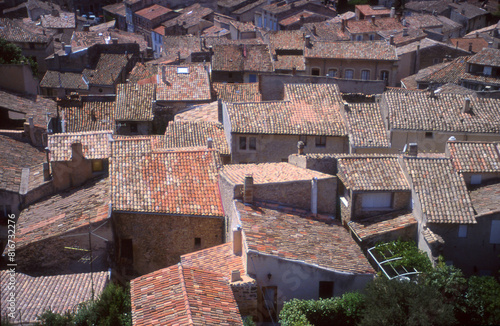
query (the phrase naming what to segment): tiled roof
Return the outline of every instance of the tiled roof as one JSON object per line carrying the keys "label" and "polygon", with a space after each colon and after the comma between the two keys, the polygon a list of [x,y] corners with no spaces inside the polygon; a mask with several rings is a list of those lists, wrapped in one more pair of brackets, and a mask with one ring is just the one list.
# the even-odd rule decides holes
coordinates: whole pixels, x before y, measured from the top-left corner
{"label": "tiled roof", "polygon": [[277,257],[283,259],[302,262],[325,269],[348,273],[363,274],[373,274],[374,271],[360,249],[340,222],[331,219],[328,223],[316,220],[309,212],[289,208],[273,209],[258,205],[250,205],[236,202],[236,207],[239,212],[248,251],[256,252]]}
{"label": "tiled roof", "polygon": [[420,50],[433,47],[438,49],[442,48],[446,50],[454,50],[455,53],[462,53],[463,56],[470,55],[470,53],[461,49],[456,49],[455,46],[440,42],[427,38],[411,43],[397,48],[397,52],[398,56],[408,53],[415,52],[420,45]]}
{"label": "tiled roof", "polygon": [[145,84],[141,85],[137,84],[128,83],[126,84],[118,84],[117,87],[115,119],[121,121],[152,121],[154,117],[153,112],[153,103],[155,100],[155,96],[156,84]]}
{"label": "tiled roof", "polygon": [[108,12],[113,14],[118,15],[125,17],[126,15],[126,11],[125,2],[119,2],[121,3],[112,4],[105,6],[102,7],[103,10],[108,11]]}
{"label": "tiled roof", "polygon": [[350,20],[346,21],[346,28],[351,34],[368,33],[375,33],[380,31],[393,30],[401,30],[404,28],[401,22],[396,18],[392,18],[389,17],[385,18],[376,18],[374,23],[371,19],[355,20]]}
{"label": "tiled roof", "polygon": [[485,65],[489,66],[500,67],[500,49],[488,48],[484,48],[469,59],[469,63],[472,64]]}
{"label": "tiled roof", "polygon": [[331,18],[330,16],[327,16],[307,10],[300,10],[294,14],[278,21],[278,24],[286,28],[290,28],[291,25],[298,24],[302,25],[305,21],[311,22],[312,21],[323,21],[327,20]]}
{"label": "tiled roof", "polygon": [[356,5],[355,8],[359,10],[364,16],[370,17],[373,15],[377,16],[380,15],[390,15],[391,11],[391,9],[390,8],[380,7],[372,7],[372,6],[368,4],[363,4],[365,5]]}
{"label": "tiled roof", "polygon": [[89,84],[102,85],[111,85],[115,83],[122,72],[128,64],[131,56],[126,54],[116,54],[102,53],[99,58],[99,60],[95,69],[86,69],[82,72],[89,82]]}
{"label": "tiled roof", "polygon": [[229,24],[231,25],[237,30],[241,32],[255,32],[256,30],[256,29],[255,25],[251,22],[245,22],[235,21],[231,21]]}
{"label": "tiled roof", "polygon": [[153,20],[172,11],[172,10],[157,4],[155,4],[151,6],[140,10],[135,12],[134,14],[141,17],[149,20]]}
{"label": "tiled roof", "polygon": [[[94,272],[91,277],[91,273],[83,273],[63,275],[33,277],[16,271],[15,276],[15,282],[16,306],[18,309],[15,314],[16,318],[8,320],[14,324],[33,324],[41,321],[36,318],[49,309],[55,313],[62,314],[67,311],[72,312],[77,305],[92,299],[92,283],[95,297],[101,294],[108,282],[108,272]],[[7,301],[11,292],[9,279],[13,276],[6,270],[0,271],[1,295],[2,306],[1,313],[5,317],[9,313]]]}
{"label": "tiled roof", "polygon": [[346,135],[346,129],[339,108],[339,100],[340,94],[336,85],[330,84],[286,84],[285,89],[285,101],[244,103],[227,104],[231,125],[231,132],[236,133],[279,134],[311,135],[340,136]]}
{"label": "tiled roof", "polygon": [[46,156],[42,148],[37,148],[28,143],[12,139],[6,136],[0,135],[0,152],[4,154],[0,158],[0,189],[3,190],[17,193],[20,191],[21,179],[23,172],[23,168],[28,168],[46,162]]}
{"label": "tiled roof", "polygon": [[230,37],[230,31],[224,28],[214,25],[206,29],[204,29],[201,36],[203,37],[210,38],[210,37],[214,38],[221,37]]}
{"label": "tiled roof", "polygon": [[465,81],[469,82],[485,84],[487,85],[500,86],[500,78],[495,76],[486,76],[480,73],[478,74],[474,74],[466,72],[462,75],[461,82]]}
{"label": "tiled roof", "polygon": [[471,96],[475,96],[476,92],[473,90],[468,89],[462,86],[457,85],[457,84],[448,83],[439,87],[441,95],[442,94],[450,93],[453,94],[459,94]]}
{"label": "tiled roof", "polygon": [[493,184],[482,186],[471,191],[470,195],[474,209],[478,215],[485,215],[493,213],[496,213],[500,211],[500,183]]}
{"label": "tiled roof", "polygon": [[181,263],[183,267],[196,268],[194,269],[204,270],[209,272],[222,274],[223,276],[230,277],[232,270],[239,270],[241,275],[245,275],[245,270],[241,256],[235,255],[233,253],[233,243],[231,242],[187,254],[181,256]]}
{"label": "tiled roof", "polygon": [[268,1],[269,0],[257,0],[243,7],[236,10],[231,14],[236,15],[242,14],[260,5],[262,5]]}
{"label": "tiled roof", "polygon": [[70,133],[54,134],[48,136],[48,146],[50,150],[50,161],[70,161],[72,156],[72,150],[71,145],[74,143],[78,143],[82,144],[83,156],[87,159],[106,159],[110,157],[111,153],[111,149],[112,131],[100,131],[96,132],[90,132]]}
{"label": "tiled roof", "polygon": [[422,14],[418,15],[413,15],[407,16],[404,18],[406,25],[406,27],[416,29],[425,29],[440,28],[444,25],[443,24],[436,16],[428,14]]}
{"label": "tiled roof", "polygon": [[218,0],[217,2],[217,6],[222,7],[231,7],[239,5],[247,1],[245,0]]}
{"label": "tiled roof", "polygon": [[218,169],[220,162],[216,150],[197,150],[180,150],[160,151],[149,153],[139,156],[134,155],[117,157],[113,156],[111,163],[111,170],[113,195],[113,208],[118,211],[152,212],[168,214],[189,215],[224,216],[218,185]]}
{"label": "tiled roof", "polygon": [[247,71],[270,72],[274,70],[270,52],[267,44],[255,44],[249,45],[243,44],[229,44],[225,45],[214,45],[213,47],[214,53],[212,59],[213,71],[234,71],[243,72]]}
{"label": "tiled roof", "polygon": [[305,63],[305,59],[303,55],[277,55],[276,59],[274,63],[275,70],[293,70],[294,68],[298,71],[305,71],[306,67]]}
{"label": "tiled roof", "polygon": [[409,175],[412,180],[413,188],[414,192],[418,195],[423,215],[429,223],[476,223],[472,206],[468,191],[465,182],[462,177],[454,170],[450,161],[446,159],[416,158],[411,158],[407,157],[405,161]]}
{"label": "tiled roof", "polygon": [[170,36],[168,35],[164,37],[163,48],[165,59],[177,60],[180,52],[181,59],[185,59],[193,52],[199,52],[202,50],[201,47],[202,42],[198,36],[187,35],[179,36]]}
{"label": "tiled roof", "polygon": [[421,69],[415,74],[401,79],[401,82],[404,87],[404,89],[411,90],[418,90],[418,86],[417,79],[419,80],[425,78],[429,75],[430,75],[434,72],[438,71],[447,66],[451,63],[448,62],[444,62],[438,64],[427,67],[428,68]]}
{"label": "tiled roof", "polygon": [[379,35],[387,41],[391,42],[390,41],[391,36],[393,36],[393,44],[397,47],[401,47],[405,45],[425,39],[427,37],[427,33],[426,33],[420,29],[407,29],[406,33],[403,32],[403,30],[395,31],[391,30],[378,32]]}
{"label": "tiled roof", "polygon": [[292,1],[284,3],[283,1],[280,1],[272,3],[263,7],[262,9],[274,15],[278,15],[286,12],[291,10],[292,9],[296,9],[300,7],[304,6],[308,4],[309,0],[299,0],[291,2]]}
{"label": "tiled roof", "polygon": [[280,31],[272,31],[268,33],[269,38],[269,42],[270,48],[273,54],[275,54],[277,50],[295,50],[304,51],[304,32],[299,30],[282,30]]}
{"label": "tiled roof", "polygon": [[97,181],[92,181],[87,183],[81,187],[72,189],[50,197],[36,203],[21,211],[17,224],[16,243],[16,247],[19,249],[33,243],[64,234],[84,226],[88,227],[89,223],[96,223],[108,219],[110,213],[109,208],[111,198],[108,178]]}
{"label": "tiled roof", "polygon": [[62,118],[63,115],[66,122],[66,132],[79,132],[92,131],[115,130],[115,125],[114,118],[116,105],[116,101],[108,101],[106,102],[100,101],[94,102],[84,102],[80,105],[76,106],[60,106],[59,110]]}
{"label": "tiled roof", "polygon": [[349,105],[349,110],[344,110],[349,134],[349,140],[352,147],[389,147],[390,145],[387,133],[378,104],[372,103],[353,103]]}
{"label": "tiled roof", "polygon": [[114,135],[114,141],[112,144],[112,152],[111,156],[116,160],[121,157],[138,156],[142,156],[150,153],[154,150],[161,149],[165,149],[165,143],[164,136],[160,135],[138,136],[118,136]]}
{"label": "tiled roof", "polygon": [[116,29],[111,29],[101,32],[97,31],[93,31],[92,28],[103,24],[91,27],[91,31],[74,31],[71,38],[71,44],[73,49],[86,48],[90,47],[96,44],[111,44],[114,37],[118,40],[118,44],[135,43],[139,44],[140,51],[146,50],[147,46],[147,41],[141,35]]}
{"label": "tiled roof", "polygon": [[471,19],[478,16],[487,15],[488,13],[489,12],[485,10],[474,5],[465,2],[463,3],[453,3],[449,4],[449,7],[456,10],[456,11],[469,19]]}
{"label": "tiled roof", "polygon": [[350,37],[347,33],[347,31],[342,31],[340,23],[337,23],[332,20],[322,22],[308,23],[304,24],[302,28],[306,35],[310,35],[312,40],[323,41],[349,41]]}
{"label": "tiled roof", "polygon": [[185,8],[181,11],[181,15],[166,21],[162,25],[168,28],[178,25],[186,29],[190,27],[194,26],[200,23],[203,19],[205,17],[213,13],[212,9],[206,7],[202,7],[199,3],[195,3],[195,4]]}
{"label": "tiled roof", "polygon": [[405,4],[405,8],[415,12],[422,12],[431,13],[435,11],[439,14],[444,14],[442,13],[448,10],[448,4],[452,2],[452,0],[434,0],[436,1],[430,0],[432,1],[409,1],[409,2]]}
{"label": "tiled roof", "polygon": [[137,83],[141,84],[150,83],[155,79],[158,72],[158,65],[145,64],[138,62],[131,71],[128,75],[129,83]]}
{"label": "tiled roof", "polygon": [[40,83],[40,87],[55,88],[59,88],[77,90],[87,90],[89,85],[85,82],[81,73],[63,72],[48,70],[45,74],[43,78]]}
{"label": "tiled roof", "polygon": [[416,225],[417,221],[411,212],[405,211],[399,211],[395,212],[392,212],[388,214],[380,215],[375,217],[371,217],[359,220],[353,220],[348,223],[349,228],[352,230],[361,241],[365,241],[371,238],[379,236],[383,234],[394,232],[400,230]]}
{"label": "tiled roof", "polygon": [[227,278],[219,274],[182,266],[178,264],[140,277],[131,281],[132,321],[134,325],[212,325],[243,325],[237,304]]}
{"label": "tiled roof", "polygon": [[439,235],[436,233],[432,232],[432,230],[428,227],[424,227],[424,228],[421,232],[426,242],[431,245],[435,245],[440,246],[444,244],[445,242],[443,238]]}
{"label": "tiled roof", "polygon": [[39,95],[35,96],[28,96],[11,93],[6,91],[0,90],[0,108],[5,108],[8,110],[24,113],[26,119],[31,116],[34,118],[34,125],[47,127],[48,122],[47,117],[47,113],[50,113],[50,117],[55,117],[57,113],[57,107],[56,102],[50,99],[46,99]]}
{"label": "tiled roof", "polygon": [[389,112],[388,116],[391,129],[419,130],[434,131],[464,132],[479,133],[496,133],[500,132],[500,117],[497,113],[500,112],[500,100],[496,99],[478,98],[470,97],[470,106],[472,109],[472,113],[462,113],[465,102],[466,96],[454,94],[439,94],[435,97],[429,97],[428,93],[420,92],[409,92],[405,93],[383,93],[382,101],[387,103]]}
{"label": "tiled roof", "polygon": [[176,121],[168,125],[165,133],[167,148],[186,147],[206,147],[208,138],[213,139],[213,147],[219,151],[221,155],[229,155],[230,151],[224,131],[223,126],[220,122],[202,122]]}
{"label": "tiled roof", "polygon": [[326,42],[312,41],[312,47],[305,47],[305,58],[320,58],[339,59],[362,60],[386,60],[393,61],[397,60],[395,47],[384,41],[367,41],[359,42],[355,41],[335,42]]}
{"label": "tiled roof", "polygon": [[41,24],[43,28],[59,29],[64,28],[75,28],[76,26],[75,14],[68,12],[59,12],[57,16],[51,15],[53,14],[45,15],[41,16]]}
{"label": "tiled roof", "polygon": [[218,102],[216,101],[211,103],[187,108],[187,109],[176,114],[173,121],[195,121],[214,122],[218,122]]}
{"label": "tiled roof", "polygon": [[50,43],[50,37],[45,35],[44,36],[41,30],[40,33],[37,33],[28,28],[22,21],[16,20],[15,21],[7,18],[0,18],[0,36],[10,42],[21,43],[31,42],[40,43]]}
{"label": "tiled roof", "polygon": [[482,142],[469,142],[451,141],[447,143],[450,154],[450,159],[454,168],[459,172],[465,172],[472,173],[476,172],[480,173],[495,172],[500,172],[500,157],[498,143]]}
{"label": "tiled roof", "polygon": [[260,92],[258,83],[213,83],[212,85],[217,94],[218,98],[226,102],[260,102],[262,98],[262,94]]}
{"label": "tiled roof", "polygon": [[470,57],[459,57],[445,65],[440,69],[434,71],[427,75],[420,78],[416,78],[416,82],[422,82],[443,84],[450,83],[459,83],[460,78],[462,77],[466,70],[467,61],[468,61]]}
{"label": "tiled roof", "polygon": [[337,155],[338,176],[346,187],[354,191],[409,191],[410,187],[396,156],[390,155],[386,155],[368,154],[364,155],[356,154],[350,154],[342,155]]}
{"label": "tiled roof", "polygon": [[488,46],[488,42],[483,38],[454,38],[450,39],[451,44],[452,44],[468,52],[470,47],[472,49],[471,51],[475,53],[480,52],[483,48],[487,48]]}
{"label": "tiled roof", "polygon": [[301,168],[289,163],[262,163],[260,164],[233,164],[225,165],[221,171],[221,175],[225,176],[228,180],[234,184],[243,184],[246,175],[250,174],[253,176],[254,184],[276,183],[303,180],[311,180],[314,178],[323,179],[330,178],[333,176],[308,169]]}
{"label": "tiled roof", "polygon": [[[181,66],[167,65],[161,65],[158,70],[158,83],[156,87],[156,97],[157,101],[206,101],[211,100],[209,72],[208,74],[209,67],[204,64],[190,64]],[[187,69],[187,73],[183,72],[186,67]]]}

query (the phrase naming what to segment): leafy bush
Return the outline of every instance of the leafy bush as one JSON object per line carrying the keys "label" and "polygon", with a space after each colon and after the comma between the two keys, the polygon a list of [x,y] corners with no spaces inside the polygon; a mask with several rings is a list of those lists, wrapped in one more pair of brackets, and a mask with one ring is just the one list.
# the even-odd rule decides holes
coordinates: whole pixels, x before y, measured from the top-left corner
{"label": "leafy bush", "polygon": [[[399,240],[386,243],[377,244],[374,250],[380,254],[386,254],[386,259],[391,259],[393,258],[402,257],[402,259],[393,261],[390,264],[395,267],[403,266],[407,268],[414,268],[420,272],[427,272],[432,270],[432,264],[429,259],[426,253],[418,249],[417,245],[412,241],[405,241]],[[392,251],[392,255],[387,256],[388,250]]]}
{"label": "leafy bush", "polygon": [[465,300],[467,307],[466,313],[462,317],[460,321],[462,324],[475,325],[500,325],[500,283],[496,281],[494,277],[488,276],[471,276],[468,281],[468,287],[465,296]]}
{"label": "leafy bush", "polygon": [[19,47],[12,43],[11,43],[4,39],[0,38],[0,64],[20,64],[22,61],[30,65],[34,76],[38,75],[38,64],[31,59],[32,58],[27,58],[22,55],[22,51]]}

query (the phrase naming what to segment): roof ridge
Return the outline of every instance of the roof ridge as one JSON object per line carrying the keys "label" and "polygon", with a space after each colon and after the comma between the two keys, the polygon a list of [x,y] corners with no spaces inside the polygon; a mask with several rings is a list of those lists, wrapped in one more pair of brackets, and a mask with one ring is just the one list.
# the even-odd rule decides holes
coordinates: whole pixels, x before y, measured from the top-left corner
{"label": "roof ridge", "polygon": [[183,268],[181,263],[178,263],[178,267],[179,277],[184,298],[186,313],[187,314],[188,322],[190,325],[194,325],[190,308],[189,302],[189,298],[188,296],[183,273]]}

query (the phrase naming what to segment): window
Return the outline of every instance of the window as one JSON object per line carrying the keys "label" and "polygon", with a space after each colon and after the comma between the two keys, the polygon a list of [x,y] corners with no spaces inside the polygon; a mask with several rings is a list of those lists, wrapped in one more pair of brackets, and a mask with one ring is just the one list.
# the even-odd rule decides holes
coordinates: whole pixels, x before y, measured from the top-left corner
{"label": "window", "polygon": [[459,225],[458,233],[458,237],[460,238],[464,238],[467,237],[467,225]]}
{"label": "window", "polygon": [[92,160],[92,172],[100,172],[104,170],[103,161],[98,159],[96,160]]}
{"label": "window", "polygon": [[356,35],[355,40],[358,41],[362,41],[363,39],[363,35]]}
{"label": "window", "polygon": [[492,220],[491,226],[490,237],[490,243],[493,244],[500,244],[500,220]]}
{"label": "window", "polygon": [[121,239],[120,244],[121,245],[120,256],[122,258],[133,260],[133,244],[132,239]]}
{"label": "window", "polygon": [[302,141],[304,144],[304,146],[307,146],[307,135],[300,135],[299,137],[299,141]]}
{"label": "window", "polygon": [[133,133],[137,133],[138,131],[138,124],[133,122],[131,123],[130,124],[130,132]]}
{"label": "window", "polygon": [[375,40],[375,34],[370,34],[369,37],[370,42],[371,41]]}
{"label": "window", "polygon": [[433,132],[425,132],[425,138],[428,139],[432,139],[433,137]]}
{"label": "window", "polygon": [[326,74],[330,77],[336,77],[337,73],[337,69],[329,69],[328,72],[328,74]]}
{"label": "window", "polygon": [[386,82],[386,86],[388,84],[389,76],[389,71],[384,70],[382,71],[381,71],[380,75],[380,79]]}
{"label": "window", "polygon": [[482,178],[482,176],[480,175],[471,175],[471,183],[472,185],[476,185],[481,184]]}
{"label": "window", "polygon": [[240,138],[239,136],[239,149],[242,150],[256,150],[256,137],[245,137],[241,136]]}
{"label": "window", "polygon": [[264,321],[268,322],[273,321],[277,321],[277,287],[275,286],[268,286],[262,288],[263,296],[263,300],[264,308],[263,306],[264,316]]}
{"label": "window", "polygon": [[281,162],[283,162],[287,163],[288,162],[288,158],[283,158],[282,157]]}
{"label": "window", "polygon": [[246,150],[246,137],[239,137],[239,149],[242,150]]}
{"label": "window", "polygon": [[441,58],[433,58],[433,64],[439,64],[441,62]]}
{"label": "window", "polygon": [[200,248],[201,246],[201,238],[195,238],[194,240],[194,244],[195,248]]}
{"label": "window", "polygon": [[354,70],[352,69],[347,69],[345,70],[345,74],[344,78],[347,79],[353,79],[354,75]]}
{"label": "window", "polygon": [[319,284],[319,298],[322,299],[332,298],[334,296],[333,294],[334,286],[334,282],[330,281],[320,281]]}
{"label": "window", "polygon": [[255,74],[250,74],[249,77],[249,81],[250,83],[254,83],[257,82],[257,75]]}
{"label": "window", "polygon": [[312,68],[311,71],[311,75],[316,76],[320,76],[320,69],[318,68]]}
{"label": "window", "polygon": [[257,21],[257,27],[262,27],[262,17],[260,16],[258,16]]}
{"label": "window", "polygon": [[361,79],[364,80],[370,80],[370,71],[368,70],[362,70],[361,73]]}
{"label": "window", "polygon": [[492,74],[492,67],[488,66],[484,66],[483,73],[486,76],[491,76]]}
{"label": "window", "polygon": [[315,143],[316,147],[326,147],[326,136],[316,136],[315,139]]}
{"label": "window", "polygon": [[362,194],[362,208],[365,209],[384,209],[391,208],[392,206],[392,193],[364,193],[366,194]]}

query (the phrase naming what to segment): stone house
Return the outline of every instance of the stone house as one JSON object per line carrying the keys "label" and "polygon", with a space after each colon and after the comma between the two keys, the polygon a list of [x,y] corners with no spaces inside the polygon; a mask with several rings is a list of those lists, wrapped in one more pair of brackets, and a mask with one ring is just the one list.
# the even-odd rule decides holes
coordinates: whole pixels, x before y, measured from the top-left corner
{"label": "stone house", "polygon": [[192,5],[184,8],[178,13],[181,14],[162,23],[165,29],[165,35],[199,35],[204,30],[214,25],[214,12],[212,9],[205,7],[198,3]]}
{"label": "stone house", "polygon": [[304,55],[306,59],[306,72],[311,75],[335,77],[346,79],[369,80],[384,80],[388,86],[396,86],[396,74],[398,69],[397,62],[398,60],[395,47],[384,41],[342,42],[330,42],[312,41],[306,37],[306,43]]}
{"label": "stone house", "polygon": [[48,70],[43,77],[40,83],[40,88],[42,95],[48,97],[57,98],[61,98],[68,96],[72,93],[87,94],[89,87],[88,82],[81,73],[69,72],[63,72],[51,70]]}
{"label": "stone house", "polygon": [[386,124],[386,128],[390,133],[391,148],[402,152],[408,143],[416,143],[420,152],[437,152],[444,153],[447,140],[453,136],[458,141],[494,141],[499,140],[499,119],[498,112],[500,108],[500,99],[480,98],[458,94],[436,94],[432,92],[409,91],[405,92],[386,92],[381,96],[380,108]]}
{"label": "stone house", "polygon": [[343,224],[347,226],[353,235],[365,248],[381,241],[390,241],[400,238],[416,240],[416,221],[411,211],[411,188],[406,178],[397,155],[366,155],[354,154],[352,155],[336,155],[339,183],[340,213]]}
{"label": "stone house", "polygon": [[448,4],[450,11],[450,19],[454,21],[463,25],[465,34],[475,30],[483,28],[487,26],[486,24],[488,15],[488,11],[477,6],[466,2],[464,3],[452,3]]}
{"label": "stone house", "polygon": [[178,15],[178,14],[168,8],[155,4],[135,12],[134,15],[134,21],[135,31],[140,34],[144,36],[150,47],[152,44],[151,35],[151,31],[159,26],[163,22]]}
{"label": "stone house", "polygon": [[82,75],[88,85],[90,95],[91,94],[116,94],[116,88],[118,83],[125,83],[127,75],[133,68],[135,61],[132,54],[114,54],[104,53],[100,55],[96,65],[92,68],[87,68],[83,70]]}
{"label": "stone house", "polygon": [[236,19],[236,20],[244,22],[254,22],[255,13],[268,4],[268,0],[257,0],[245,6],[235,10],[232,12],[232,16],[237,18]]}
{"label": "stone house", "polygon": [[285,101],[277,101],[241,103],[223,103],[223,120],[226,137],[231,149],[231,163],[249,163],[280,162],[287,161],[288,155],[297,151],[297,142],[302,141],[308,152],[325,153],[345,153],[348,149],[347,131],[340,112],[340,94],[336,85],[330,84],[285,84]]}
{"label": "stone house", "polygon": [[264,35],[266,43],[269,44],[274,65],[275,72],[282,74],[305,74],[306,70],[304,51],[305,38],[304,37],[304,32],[300,31],[275,31],[273,32],[269,32]]}
{"label": "stone house", "polygon": [[221,244],[224,240],[224,214],[218,186],[218,169],[221,163],[217,152],[212,149],[157,149],[150,138],[133,138],[127,137],[113,143],[111,165],[113,222],[116,240],[115,259],[118,266],[118,273],[127,278],[136,277],[178,263],[181,255],[201,249]]}
{"label": "stone house", "polygon": [[125,31],[127,30],[126,17],[126,11],[125,4],[126,3],[122,2],[120,3],[112,4],[105,6],[102,7],[104,17],[105,16],[111,17],[116,21],[115,25],[117,29]]}
{"label": "stone house", "polygon": [[465,74],[462,75],[461,81],[463,86],[474,90],[482,90],[487,87],[493,90],[500,90],[500,49],[488,48],[484,48],[473,56],[467,61]]}
{"label": "stone house", "polygon": [[114,117],[116,125],[116,133],[122,135],[148,135],[153,133],[154,121],[154,113],[156,98],[156,84],[139,84],[127,83],[117,85],[116,100],[116,109]]}

